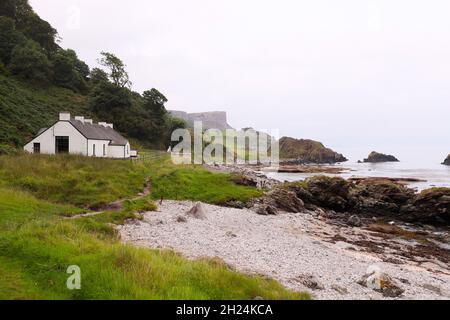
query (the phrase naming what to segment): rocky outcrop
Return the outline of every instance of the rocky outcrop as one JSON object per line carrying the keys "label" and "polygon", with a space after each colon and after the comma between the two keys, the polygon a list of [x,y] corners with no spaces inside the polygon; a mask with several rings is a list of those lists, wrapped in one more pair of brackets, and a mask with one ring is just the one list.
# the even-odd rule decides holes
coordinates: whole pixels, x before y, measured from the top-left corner
{"label": "rocky outcrop", "polygon": [[316,176],[318,177],[313,177],[307,180],[307,190],[312,196],[312,203],[321,207],[338,211],[344,211],[350,209],[352,205],[350,197],[350,191],[351,183],[342,178],[336,177]]}
{"label": "rocky outcrop", "polygon": [[450,166],[450,154],[449,154],[442,164],[445,165]]}
{"label": "rocky outcrop", "polygon": [[179,118],[185,121],[189,127],[193,127],[195,121],[201,121],[204,129],[220,129],[218,130],[234,129],[227,123],[227,113],[222,111],[207,112],[199,113],[186,113],[188,112],[170,110],[169,113],[174,117]]}
{"label": "rocky outcrop", "polygon": [[353,186],[350,193],[350,196],[354,205],[353,211],[358,212],[362,212],[379,216],[394,216],[399,214],[402,206],[412,199],[415,195],[414,191],[400,184],[395,183],[389,180],[379,179],[367,179],[361,181]]}
{"label": "rocky outcrop", "polygon": [[402,216],[412,221],[420,221],[424,222],[437,221],[446,223],[450,223],[450,188],[434,188],[425,190],[412,198],[407,205],[403,206],[401,210]]}
{"label": "rocky outcrop", "polygon": [[278,211],[281,211],[291,213],[298,213],[304,211],[305,207],[304,203],[301,199],[297,197],[296,193],[284,187],[277,187],[272,190],[264,195],[264,197],[259,200],[254,207],[255,212],[261,215],[273,215],[278,214]]}
{"label": "rocky outcrop", "polygon": [[289,159],[291,163],[303,164],[310,163],[321,163],[319,164],[330,163],[344,162],[348,160],[342,155],[326,147],[321,143],[313,140],[300,139],[296,139],[288,137],[284,137],[279,140],[279,150],[281,159]]}
{"label": "rocky outcrop", "polygon": [[[339,177],[318,176],[310,178],[303,182],[286,183],[276,189],[285,189],[291,192],[290,198],[293,194],[304,203],[305,209],[317,211],[322,208],[331,212],[330,210],[366,218],[379,217],[390,219],[396,219],[406,221],[433,224],[450,223],[450,188],[435,188],[423,191],[418,194],[413,190],[401,184],[378,178],[373,178],[351,182]],[[360,225],[352,221],[356,219],[349,219],[348,224],[353,225]],[[280,207],[280,203],[286,201],[281,197],[277,197],[281,200],[275,206]],[[293,203],[291,198],[288,202]]]}
{"label": "rocky outcrop", "polygon": [[374,151],[369,154],[368,158],[364,159],[364,162],[367,163],[371,163],[390,162],[399,162],[399,160],[395,157],[391,155],[388,155],[380,153]]}
{"label": "rocky outcrop", "polygon": [[283,188],[276,188],[267,194],[267,198],[266,202],[275,207],[279,209],[287,212],[296,213],[301,212],[304,208],[304,202],[296,196],[294,192],[287,190]]}

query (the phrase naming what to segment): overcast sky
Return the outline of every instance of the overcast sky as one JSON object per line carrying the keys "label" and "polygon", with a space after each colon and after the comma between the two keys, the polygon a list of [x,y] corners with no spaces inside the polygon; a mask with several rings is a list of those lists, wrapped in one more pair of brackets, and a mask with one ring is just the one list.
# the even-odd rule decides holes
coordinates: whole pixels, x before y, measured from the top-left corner
{"label": "overcast sky", "polygon": [[30,0],[32,5],[41,17],[50,22],[59,32],[62,47],[75,49],[80,57],[93,67],[102,50],[113,52],[127,64],[134,90],[140,92],[155,87],[169,98],[168,108],[191,112],[221,110],[227,111],[230,124],[237,128],[250,126],[260,129],[280,129],[282,135],[320,140],[329,146],[360,158],[373,149],[385,152],[408,154],[434,152],[433,158],[443,157],[450,152],[450,0],[296,0],[292,1],[282,0],[134,0],[122,1],[100,0]]}

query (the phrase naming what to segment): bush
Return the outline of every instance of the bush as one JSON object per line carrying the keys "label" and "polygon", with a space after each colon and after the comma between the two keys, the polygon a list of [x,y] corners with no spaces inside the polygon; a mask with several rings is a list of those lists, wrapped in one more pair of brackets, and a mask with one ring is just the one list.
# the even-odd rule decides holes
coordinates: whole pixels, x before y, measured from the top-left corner
{"label": "bush", "polygon": [[21,153],[21,151],[11,146],[3,144],[0,144],[0,155],[16,155],[20,153]]}

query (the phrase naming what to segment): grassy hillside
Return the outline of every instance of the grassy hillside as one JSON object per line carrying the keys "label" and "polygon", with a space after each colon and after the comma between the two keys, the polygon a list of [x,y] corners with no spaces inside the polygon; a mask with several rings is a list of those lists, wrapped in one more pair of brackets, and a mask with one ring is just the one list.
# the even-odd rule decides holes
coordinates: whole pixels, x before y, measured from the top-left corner
{"label": "grassy hillside", "polygon": [[46,127],[54,123],[58,118],[59,111],[69,111],[74,114],[89,115],[89,111],[87,107],[87,98],[70,90],[58,87],[52,86],[41,87],[19,80],[13,77],[0,74],[0,145],[10,145],[21,146],[33,137],[40,128]]}
{"label": "grassy hillside", "polygon": [[[152,185],[158,193],[174,181],[172,177],[183,173],[185,185],[177,184],[165,194],[167,199],[176,194],[199,199],[207,195],[211,202],[222,201],[224,191],[230,199],[241,193],[242,199],[258,194],[252,189],[234,185],[228,175],[213,176],[196,167],[186,179],[188,167],[177,167],[167,163],[165,172],[154,171],[167,160],[163,159],[138,164],[101,159],[89,159],[70,156],[57,157],[21,155],[16,157],[0,156],[0,261],[0,299],[251,299],[258,295],[268,299],[302,299],[309,298],[308,294],[290,292],[275,282],[258,277],[251,277],[231,271],[224,263],[214,260],[189,261],[172,252],[140,249],[121,244],[111,223],[122,223],[124,218],[135,216],[138,211],[152,209],[138,201],[128,201],[121,212],[106,212],[96,216],[71,219],[65,218],[85,211],[88,206],[96,203],[95,198],[100,197],[103,202],[129,197],[142,190],[147,174],[152,177]],[[66,287],[67,267],[71,265],[80,265],[82,274],[82,290],[69,291]],[[185,192],[185,186],[195,186],[188,196]],[[215,188],[218,183],[225,184],[222,188]]]}

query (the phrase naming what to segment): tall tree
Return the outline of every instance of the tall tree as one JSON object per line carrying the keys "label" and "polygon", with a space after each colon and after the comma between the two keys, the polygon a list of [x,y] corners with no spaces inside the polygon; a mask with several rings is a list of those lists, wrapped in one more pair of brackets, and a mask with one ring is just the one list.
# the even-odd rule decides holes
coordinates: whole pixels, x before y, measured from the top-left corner
{"label": "tall tree", "polygon": [[165,96],[156,89],[152,88],[152,89],[143,93],[144,103],[144,108],[149,111],[151,115],[159,120],[162,121],[164,116],[167,114],[167,110],[165,108],[165,104],[168,100]]}
{"label": "tall tree", "polygon": [[99,59],[99,63],[103,66],[107,68],[109,72],[108,75],[112,82],[117,86],[131,88],[132,84],[126,71],[125,68],[126,67],[122,60],[118,58],[118,57],[111,53],[105,52],[101,52],[102,58]]}

